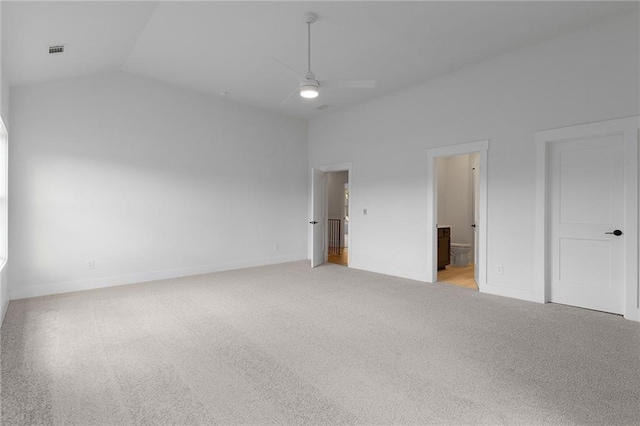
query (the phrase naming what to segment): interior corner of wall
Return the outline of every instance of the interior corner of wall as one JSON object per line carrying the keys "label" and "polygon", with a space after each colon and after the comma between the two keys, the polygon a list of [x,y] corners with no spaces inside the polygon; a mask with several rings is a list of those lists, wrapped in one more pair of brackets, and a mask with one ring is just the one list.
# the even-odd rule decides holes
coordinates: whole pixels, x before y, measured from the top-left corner
{"label": "interior corner of wall", "polygon": [[3,323],[7,313],[9,304],[9,299],[7,296],[6,300],[3,300],[2,302],[2,306],[0,306],[0,327],[1,327]]}
{"label": "interior corner of wall", "polygon": [[639,322],[640,322],[640,308],[637,308],[630,311],[628,311],[624,314],[624,318],[628,320]]}

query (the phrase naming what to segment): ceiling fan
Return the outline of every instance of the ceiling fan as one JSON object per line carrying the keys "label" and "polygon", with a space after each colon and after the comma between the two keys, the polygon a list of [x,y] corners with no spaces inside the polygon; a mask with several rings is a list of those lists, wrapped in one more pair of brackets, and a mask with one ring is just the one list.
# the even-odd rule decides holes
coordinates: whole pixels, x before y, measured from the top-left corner
{"label": "ceiling fan", "polygon": [[292,96],[296,93],[299,93],[301,97],[308,99],[316,98],[320,94],[320,89],[331,88],[371,88],[375,87],[375,80],[317,80],[311,69],[311,24],[315,22],[318,18],[314,12],[305,13],[304,19],[308,30],[308,69],[305,76],[294,69],[276,58],[269,57],[281,65],[293,74],[299,82],[299,87],[288,95],[280,104],[283,104]]}

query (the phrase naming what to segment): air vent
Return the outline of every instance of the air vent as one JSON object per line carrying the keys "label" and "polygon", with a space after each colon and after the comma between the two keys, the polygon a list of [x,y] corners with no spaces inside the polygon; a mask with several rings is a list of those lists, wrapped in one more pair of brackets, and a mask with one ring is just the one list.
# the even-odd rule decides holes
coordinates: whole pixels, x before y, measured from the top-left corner
{"label": "air vent", "polygon": [[50,45],[49,48],[49,54],[60,54],[64,53],[65,49],[65,45]]}

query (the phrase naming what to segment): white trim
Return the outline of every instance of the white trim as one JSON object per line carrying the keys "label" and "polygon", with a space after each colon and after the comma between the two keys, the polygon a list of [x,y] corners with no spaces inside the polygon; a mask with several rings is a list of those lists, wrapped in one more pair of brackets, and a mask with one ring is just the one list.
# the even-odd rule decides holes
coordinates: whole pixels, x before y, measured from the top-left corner
{"label": "white trim", "polygon": [[518,299],[533,302],[539,302],[535,296],[531,291],[507,287],[488,284],[484,283],[486,284],[482,288],[482,293]]}
{"label": "white trim", "polygon": [[0,117],[0,148],[4,151],[0,154],[3,158],[2,171],[3,175],[1,179],[3,186],[0,190],[3,192],[5,199],[4,205],[1,207],[5,210],[0,215],[3,219],[0,223],[1,230],[0,232],[3,237],[1,242],[2,246],[0,249],[0,292],[2,292],[2,288],[6,289],[6,294],[0,296],[0,325],[2,324],[7,312],[10,300],[10,295],[7,287],[9,282],[5,282],[7,275],[6,269],[8,260],[8,206],[9,202],[8,193],[8,155],[9,151],[8,144],[8,132],[3,121],[2,117]]}
{"label": "white trim", "polygon": [[4,186],[0,190],[4,194],[5,202],[3,207],[4,211],[0,216],[3,220],[0,224],[2,228],[2,233],[4,237],[0,249],[0,263],[1,261],[0,271],[5,268],[8,258],[8,205],[9,201],[8,194],[8,170],[9,166],[8,157],[9,152],[8,141],[8,132],[1,117],[0,118],[0,148],[4,151],[0,153],[0,157],[4,160],[1,166],[3,175],[0,179]]}
{"label": "white trim", "polygon": [[423,273],[417,273],[412,271],[402,270],[395,270],[391,272],[380,267],[380,263],[367,263],[363,264],[359,264],[358,266],[352,266],[351,268],[358,270],[375,273],[377,274],[408,279],[411,280],[423,282],[429,282]]}
{"label": "white trim", "polygon": [[625,318],[636,321],[640,321],[640,251],[639,247],[640,227],[639,217],[640,211],[639,199],[640,135],[640,116],[627,122],[628,127],[625,135],[626,155],[625,160],[626,204],[633,208],[625,208],[626,218],[625,222],[627,245],[625,264],[626,286],[625,296]]}
{"label": "white trim", "polygon": [[340,163],[329,165],[315,167],[315,169],[317,169],[324,172],[332,172],[347,171],[351,172],[352,167],[353,163],[351,162],[343,162],[345,163]]}
{"label": "white trim", "polygon": [[8,298],[4,301],[3,302],[0,313],[1,317],[0,318],[0,326],[2,325],[6,316],[8,310],[10,299],[10,297],[6,297]]}
{"label": "white trim", "polygon": [[157,271],[100,278],[96,279],[72,281],[33,285],[9,289],[10,300],[42,296],[79,291],[140,283],[144,282],[183,277],[246,268],[298,261],[307,259],[304,254],[265,258],[247,261],[233,262]]}
{"label": "white trim", "polygon": [[431,256],[427,256],[427,282],[437,282],[437,240],[436,236],[437,216],[437,200],[434,196],[437,192],[437,180],[435,162],[437,158],[476,153],[480,155],[479,192],[480,219],[479,230],[479,257],[478,262],[480,266],[478,287],[482,293],[487,281],[487,237],[488,187],[487,183],[488,171],[488,158],[489,140],[478,141],[427,149],[427,174],[429,181],[427,188],[427,240],[431,245]]}
{"label": "white trim", "polygon": [[638,202],[638,169],[640,161],[638,144],[640,140],[640,116],[604,121],[536,132],[535,137],[537,154],[536,179],[537,190],[536,201],[536,229],[535,242],[534,285],[536,302],[546,303],[549,299],[549,268],[547,244],[548,236],[548,148],[550,144],[580,137],[585,134],[600,135],[625,133],[625,218],[624,222],[625,242],[625,318],[640,322],[640,295],[638,234],[640,225],[638,221],[638,212],[640,208]]}
{"label": "white trim", "polygon": [[536,218],[534,244],[534,290],[536,301],[540,303],[547,303],[547,293],[546,284],[549,274],[546,258],[546,236],[548,232],[548,228],[547,223],[548,219],[547,212],[548,208],[547,203],[547,182],[546,175],[547,149],[546,142],[541,142],[546,138],[539,132],[535,134],[536,145],[536,205],[535,212]]}

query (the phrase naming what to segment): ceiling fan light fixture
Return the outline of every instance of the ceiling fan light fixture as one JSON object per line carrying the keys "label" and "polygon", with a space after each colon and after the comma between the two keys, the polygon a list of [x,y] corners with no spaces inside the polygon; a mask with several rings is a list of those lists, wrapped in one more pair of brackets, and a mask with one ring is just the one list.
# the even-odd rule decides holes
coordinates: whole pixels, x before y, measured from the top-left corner
{"label": "ceiling fan light fixture", "polygon": [[316,98],[319,94],[318,86],[311,84],[305,84],[300,87],[300,95],[301,97],[309,99]]}

